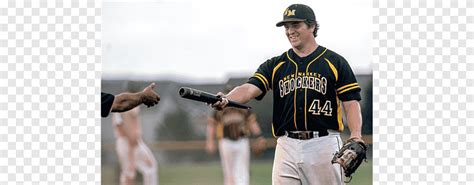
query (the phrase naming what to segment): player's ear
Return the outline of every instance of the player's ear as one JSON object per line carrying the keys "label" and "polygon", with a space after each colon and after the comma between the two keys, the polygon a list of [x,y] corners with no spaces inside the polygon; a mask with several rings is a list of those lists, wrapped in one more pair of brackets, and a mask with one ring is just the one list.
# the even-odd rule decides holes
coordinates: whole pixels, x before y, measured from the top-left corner
{"label": "player's ear", "polygon": [[316,28],[316,24],[311,24],[310,22],[306,21],[304,21],[305,25],[309,28],[307,29],[310,29],[313,33]]}
{"label": "player's ear", "polygon": [[314,24],[310,24],[309,27],[311,31],[312,29],[312,32],[314,32],[316,28],[316,25]]}

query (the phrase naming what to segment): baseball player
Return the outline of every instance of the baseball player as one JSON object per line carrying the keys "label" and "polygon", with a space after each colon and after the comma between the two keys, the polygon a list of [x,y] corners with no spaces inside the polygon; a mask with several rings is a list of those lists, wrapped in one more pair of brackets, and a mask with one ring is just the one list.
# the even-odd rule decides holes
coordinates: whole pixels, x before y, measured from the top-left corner
{"label": "baseball player", "polygon": [[358,101],[361,100],[360,87],[348,63],[343,57],[327,48],[318,44],[315,39],[319,27],[312,9],[304,4],[292,4],[283,12],[283,20],[277,23],[277,27],[284,27],[286,37],[291,45],[290,49],[279,56],[274,57],[261,64],[254,75],[244,84],[235,88],[229,94],[217,93],[224,99],[211,105],[218,110],[223,109],[230,100],[245,104],[254,98],[261,100],[268,91],[273,90],[273,118],[272,131],[277,140],[272,176],[272,183],[276,185],[285,185],[302,184],[321,185],[344,184],[341,167],[337,164],[332,164],[331,159],[343,144],[339,135],[344,128],[342,113],[344,109],[351,139],[361,141],[361,129],[362,123],[360,106]]}
{"label": "baseball player", "polygon": [[213,116],[208,117],[208,121],[206,147],[207,152],[212,154],[216,151],[215,138],[216,136],[219,140],[219,150],[224,179],[224,185],[249,185],[249,180],[250,147],[249,140],[250,133],[255,138],[257,143],[261,145],[265,145],[265,140],[261,134],[261,131],[256,119],[256,115],[247,110],[232,108],[226,108],[224,111],[214,112]]}
{"label": "baseball player", "polygon": [[152,153],[141,138],[141,126],[139,118],[139,106],[129,111],[122,113],[115,113],[112,118],[112,121],[115,126],[116,144],[116,150],[121,167],[120,182],[121,185],[128,185],[133,184],[136,169],[142,173],[144,182],[145,185],[158,185],[157,176],[157,163]]}
{"label": "baseball player", "polygon": [[[135,171],[137,170],[142,174],[144,185],[154,185],[158,184],[157,175],[157,163],[150,149],[147,147],[142,138],[141,125],[139,117],[139,107],[136,107],[131,110],[126,112],[113,114],[112,119],[112,123],[114,124],[116,139],[116,150],[121,167],[120,182],[121,185],[129,185],[134,184],[135,176]],[[124,88],[127,92],[132,94],[138,91],[136,86],[134,86],[129,82],[125,82]]]}

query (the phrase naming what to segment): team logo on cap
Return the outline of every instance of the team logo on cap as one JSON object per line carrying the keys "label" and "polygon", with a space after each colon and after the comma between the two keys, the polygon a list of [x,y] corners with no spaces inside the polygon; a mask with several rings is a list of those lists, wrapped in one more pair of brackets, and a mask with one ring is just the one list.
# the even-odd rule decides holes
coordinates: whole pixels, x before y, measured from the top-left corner
{"label": "team logo on cap", "polygon": [[286,9],[284,13],[284,15],[289,16],[294,16],[295,15],[295,11],[297,10],[294,10]]}

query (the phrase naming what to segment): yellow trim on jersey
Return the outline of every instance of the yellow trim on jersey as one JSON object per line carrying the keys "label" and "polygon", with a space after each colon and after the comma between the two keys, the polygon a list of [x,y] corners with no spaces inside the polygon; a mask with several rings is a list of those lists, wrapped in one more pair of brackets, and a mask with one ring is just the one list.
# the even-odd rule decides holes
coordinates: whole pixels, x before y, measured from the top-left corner
{"label": "yellow trim on jersey", "polygon": [[263,79],[259,76],[255,75],[254,77],[255,77],[261,81],[264,86],[266,91],[268,91],[267,85],[266,84],[264,80],[265,79]]}
{"label": "yellow trim on jersey", "polygon": [[[294,125],[296,130],[298,130],[296,120],[296,108],[297,110],[296,103],[296,98],[297,90],[295,85],[294,96]],[[295,64],[295,70],[296,68],[295,75],[295,79],[296,79],[298,75],[297,76],[298,72],[298,67],[297,63],[292,60],[289,56],[288,51],[286,53],[287,58],[292,62]]]}
{"label": "yellow trim on jersey", "polygon": [[336,95],[337,107],[337,114],[338,128],[341,133],[344,129],[344,126],[342,116],[342,109],[341,102],[337,96]]}
{"label": "yellow trim on jersey", "polygon": [[223,131],[224,125],[222,123],[218,122],[217,121],[216,130],[216,136],[218,140],[219,138],[219,140],[223,138],[224,136]]}
{"label": "yellow trim on jersey", "polygon": [[258,76],[262,77],[265,82],[264,86],[265,84],[267,88],[268,91],[270,88],[270,86],[267,79],[266,78],[266,77],[259,73],[255,73],[256,76]]}
{"label": "yellow trim on jersey", "polygon": [[345,92],[356,88],[360,88],[360,86],[356,85],[358,86],[353,86],[355,87],[348,88],[338,93],[339,94],[341,94]]}
{"label": "yellow trim on jersey", "polygon": [[355,86],[353,85],[358,85],[357,82],[355,83],[349,84],[344,86],[337,89],[337,91],[340,91],[348,87]]}
{"label": "yellow trim on jersey", "polygon": [[[304,117],[305,129],[308,130],[307,127],[307,110],[306,112],[307,104],[307,88],[305,88],[304,109],[305,110],[304,113]],[[310,65],[324,54],[327,50],[327,48],[320,54],[319,54],[316,58],[309,62],[306,68],[306,74],[308,74]]]}
{"label": "yellow trim on jersey", "polygon": [[336,82],[338,81],[338,72],[334,65],[331,63],[333,62],[331,62],[326,58],[324,58],[327,62],[332,71],[335,76]]}
{"label": "yellow trim on jersey", "polygon": [[323,52],[314,59],[308,63],[310,64],[307,65],[306,72],[307,73],[308,73],[309,67],[312,63],[322,56],[327,50],[327,47]]}
{"label": "yellow trim on jersey", "polygon": [[280,62],[273,70],[272,75],[272,80],[271,78],[272,81],[272,85],[274,81],[274,76],[276,72],[281,66],[281,65],[285,63],[284,61],[282,62]]}
{"label": "yellow trim on jersey", "polygon": [[272,134],[275,139],[276,137],[274,130],[273,124],[273,122],[272,125]]}

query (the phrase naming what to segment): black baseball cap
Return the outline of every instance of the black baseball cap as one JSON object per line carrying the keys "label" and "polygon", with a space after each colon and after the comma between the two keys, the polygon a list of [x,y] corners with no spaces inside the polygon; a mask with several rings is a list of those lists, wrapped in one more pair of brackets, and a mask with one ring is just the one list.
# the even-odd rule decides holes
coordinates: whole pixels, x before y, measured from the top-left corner
{"label": "black baseball cap", "polygon": [[276,26],[279,27],[283,25],[283,24],[287,22],[304,21],[308,20],[311,21],[315,21],[315,15],[313,11],[309,6],[302,4],[292,4],[286,9],[285,10],[283,14],[283,20],[277,23]]}

